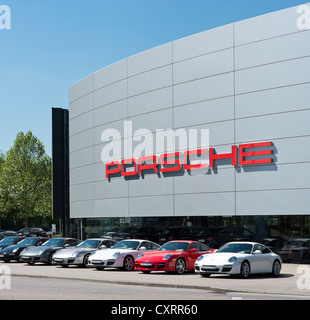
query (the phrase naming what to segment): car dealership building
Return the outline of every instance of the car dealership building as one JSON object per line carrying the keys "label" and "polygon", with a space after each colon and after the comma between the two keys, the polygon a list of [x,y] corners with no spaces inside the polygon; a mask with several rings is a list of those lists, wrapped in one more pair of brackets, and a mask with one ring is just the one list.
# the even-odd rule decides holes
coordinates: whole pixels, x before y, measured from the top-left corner
{"label": "car dealership building", "polygon": [[302,27],[302,8],[309,4],[271,13],[209,30],[159,46],[112,64],[84,78],[69,89],[69,110],[53,109],[54,218],[63,218],[69,233],[84,237],[93,235],[100,236],[107,231],[126,226],[146,227],[197,226],[233,226],[245,227],[259,237],[279,236],[285,238],[310,237],[310,30]]}

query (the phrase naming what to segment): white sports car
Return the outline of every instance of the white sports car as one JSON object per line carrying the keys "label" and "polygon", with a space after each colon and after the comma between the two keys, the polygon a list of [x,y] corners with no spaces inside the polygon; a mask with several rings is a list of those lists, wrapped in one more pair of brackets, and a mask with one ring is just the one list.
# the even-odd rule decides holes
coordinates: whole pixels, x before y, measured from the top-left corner
{"label": "white sports car", "polygon": [[259,273],[270,273],[277,277],[280,273],[282,260],[281,260],[280,256],[274,253],[269,249],[263,245],[255,242],[229,242],[224,245],[218,250],[212,254],[208,254],[198,257],[195,263],[195,272],[200,273],[201,276],[208,277],[212,274],[222,274],[239,275],[243,278],[247,278],[250,274]]}
{"label": "white sports car", "polygon": [[118,268],[122,268],[127,271],[134,270],[134,262],[138,255],[142,252],[153,251],[160,247],[158,244],[152,242],[147,240],[127,239],[119,242],[111,248],[103,250],[93,252],[89,257],[88,262],[90,267],[95,267],[99,270],[102,270],[106,267]]}

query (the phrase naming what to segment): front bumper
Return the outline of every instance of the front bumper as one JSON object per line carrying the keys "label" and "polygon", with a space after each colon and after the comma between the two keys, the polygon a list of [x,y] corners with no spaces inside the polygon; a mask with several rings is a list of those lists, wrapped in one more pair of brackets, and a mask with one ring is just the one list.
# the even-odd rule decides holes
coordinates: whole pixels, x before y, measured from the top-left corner
{"label": "front bumper", "polygon": [[96,259],[92,260],[89,260],[89,266],[92,267],[120,267],[123,265],[118,263],[117,264],[116,259],[97,260]]}
{"label": "front bumper", "polygon": [[240,265],[237,263],[232,264],[216,265],[207,265],[203,264],[201,265],[196,263],[195,266],[195,272],[198,273],[217,274],[236,274],[240,273]]}
{"label": "front bumper", "polygon": [[61,265],[72,265],[70,264],[77,265],[81,265],[83,264],[83,260],[84,256],[79,256],[77,257],[53,257],[53,263]]}
{"label": "front bumper", "polygon": [[48,262],[47,258],[43,257],[45,256],[36,255],[32,256],[28,255],[21,255],[20,258],[20,260],[29,264],[33,264],[37,262],[41,262],[46,263]]}
{"label": "front bumper", "polygon": [[5,261],[5,262],[13,260],[19,260],[19,252],[18,254],[12,253],[9,254],[5,253],[1,253],[0,256],[0,261]]}
{"label": "front bumper", "polygon": [[135,262],[135,270],[144,271],[174,271],[175,269],[175,262],[173,259],[173,262],[169,261],[155,262]]}

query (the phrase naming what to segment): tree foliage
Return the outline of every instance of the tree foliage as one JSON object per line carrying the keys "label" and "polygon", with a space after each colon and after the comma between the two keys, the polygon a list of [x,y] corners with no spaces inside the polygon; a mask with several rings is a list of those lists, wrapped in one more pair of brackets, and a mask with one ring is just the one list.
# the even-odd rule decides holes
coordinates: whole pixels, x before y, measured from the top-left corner
{"label": "tree foliage", "polygon": [[45,152],[42,142],[29,131],[25,134],[21,131],[17,135],[13,145],[2,159],[0,157],[0,167],[1,171],[0,182],[0,189],[1,211],[3,215],[18,219],[23,219],[26,228],[28,225],[29,218],[40,215],[45,216],[51,215],[52,191],[52,184],[51,171],[52,165],[51,159]]}

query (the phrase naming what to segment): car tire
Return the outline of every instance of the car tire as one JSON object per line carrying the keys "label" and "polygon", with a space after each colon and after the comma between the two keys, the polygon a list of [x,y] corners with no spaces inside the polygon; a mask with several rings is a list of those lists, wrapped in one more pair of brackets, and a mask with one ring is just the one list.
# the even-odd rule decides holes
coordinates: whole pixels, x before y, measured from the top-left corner
{"label": "car tire", "polygon": [[53,256],[55,252],[51,252],[48,257],[48,264],[51,265],[52,263]]}
{"label": "car tire", "polygon": [[104,270],[104,267],[97,266],[96,268],[95,266],[96,270],[100,271]]}
{"label": "car tire", "polygon": [[134,269],[134,261],[133,257],[129,255],[124,258],[123,265],[123,269],[126,271],[133,271]]}
{"label": "car tire", "polygon": [[82,267],[86,268],[87,266],[88,268],[88,259],[90,255],[91,254],[86,254],[83,259]]}
{"label": "car tire", "polygon": [[186,264],[184,259],[182,258],[180,258],[176,260],[175,267],[175,273],[178,274],[183,274],[185,272],[186,268]]}
{"label": "car tire", "polygon": [[249,277],[250,273],[250,265],[248,261],[246,260],[242,262],[240,270],[240,277],[244,279]]}
{"label": "car tire", "polygon": [[209,273],[200,273],[201,276],[207,278],[208,276],[209,278],[211,274]]}
{"label": "car tire", "polygon": [[281,268],[281,264],[279,260],[275,260],[272,267],[272,275],[276,277],[280,275]]}

